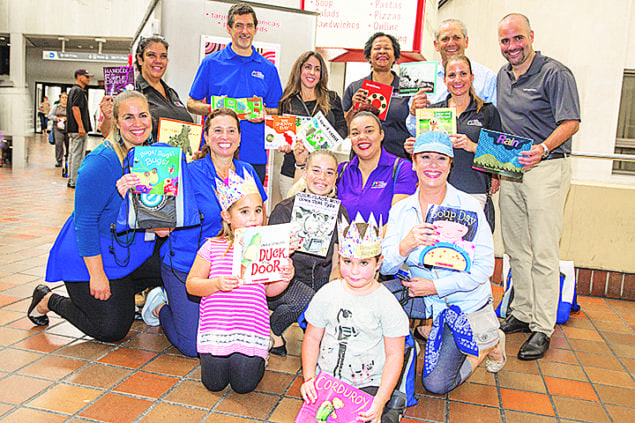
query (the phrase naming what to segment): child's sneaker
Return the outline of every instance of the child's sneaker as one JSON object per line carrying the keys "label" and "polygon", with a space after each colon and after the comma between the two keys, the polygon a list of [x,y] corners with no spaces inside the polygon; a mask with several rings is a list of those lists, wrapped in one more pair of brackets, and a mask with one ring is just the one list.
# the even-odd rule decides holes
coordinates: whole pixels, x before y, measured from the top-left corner
{"label": "child's sneaker", "polygon": [[167,298],[164,291],[162,287],[156,287],[149,292],[146,298],[145,304],[142,310],[141,314],[144,322],[150,326],[156,326],[160,325],[159,318],[154,316],[153,311],[159,306],[164,303],[167,303]]}

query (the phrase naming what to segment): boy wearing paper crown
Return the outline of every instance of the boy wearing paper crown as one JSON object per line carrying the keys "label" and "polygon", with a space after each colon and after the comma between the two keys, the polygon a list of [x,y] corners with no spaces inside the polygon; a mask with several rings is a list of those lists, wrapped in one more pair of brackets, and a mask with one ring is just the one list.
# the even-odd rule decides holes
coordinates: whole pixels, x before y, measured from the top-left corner
{"label": "boy wearing paper crown", "polygon": [[197,347],[201,362],[201,381],[209,391],[219,392],[230,385],[234,391],[241,394],[253,391],[263,377],[268,353],[270,328],[266,297],[278,295],[286,289],[294,273],[292,262],[281,266],[281,280],[262,284],[244,284],[240,276],[232,273],[235,238],[235,231],[242,228],[261,226],[264,220],[263,202],[254,178],[246,171],[244,179],[230,170],[228,177],[223,181],[216,179],[216,195],[222,208],[223,228],[217,236],[208,240],[199,250],[186,281],[186,289],[189,294],[201,297]]}
{"label": "boy wearing paper crown", "polygon": [[353,223],[342,222],[338,225],[340,270],[343,278],[331,282],[319,290],[313,298],[305,314],[308,323],[302,347],[302,364],[304,380],[301,390],[304,401],[313,403],[317,397],[314,381],[318,372],[325,372],[374,396],[373,404],[368,411],[359,413],[358,420],[374,422],[398,422],[401,409],[389,407],[396,401],[390,401],[402,370],[404,353],[404,340],[408,332],[408,319],[395,297],[374,278],[381,264],[381,227],[371,214],[368,224],[358,215]]}

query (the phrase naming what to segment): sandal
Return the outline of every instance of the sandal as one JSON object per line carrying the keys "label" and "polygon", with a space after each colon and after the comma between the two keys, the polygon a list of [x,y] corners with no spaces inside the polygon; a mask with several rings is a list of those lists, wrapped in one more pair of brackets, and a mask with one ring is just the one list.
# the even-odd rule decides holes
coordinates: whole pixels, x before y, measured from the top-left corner
{"label": "sandal", "polygon": [[486,367],[488,372],[494,373],[498,373],[505,366],[507,359],[505,348],[505,333],[499,329],[499,333],[500,337],[499,339],[499,343],[501,347],[501,351],[503,356],[503,361],[501,362],[492,361],[487,356],[486,363]]}

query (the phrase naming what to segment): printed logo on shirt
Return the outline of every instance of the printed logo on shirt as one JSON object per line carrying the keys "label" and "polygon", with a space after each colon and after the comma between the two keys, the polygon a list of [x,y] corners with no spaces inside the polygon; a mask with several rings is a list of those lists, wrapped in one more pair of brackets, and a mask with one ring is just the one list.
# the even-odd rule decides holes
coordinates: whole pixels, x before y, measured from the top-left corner
{"label": "printed logo on shirt", "polygon": [[179,101],[177,99],[175,102],[174,100],[174,105],[178,107],[185,107],[185,105]]}
{"label": "printed logo on shirt", "polygon": [[469,125],[474,126],[481,126],[482,128],[483,124],[477,119],[473,119],[475,120],[470,120],[466,123]]}
{"label": "printed logo on shirt", "polygon": [[264,79],[264,74],[262,72],[255,70],[253,72],[252,70],[251,76],[256,77],[254,78]]}
{"label": "printed logo on shirt", "polygon": [[371,189],[382,189],[386,187],[387,185],[388,184],[384,181],[374,181],[371,186]]}

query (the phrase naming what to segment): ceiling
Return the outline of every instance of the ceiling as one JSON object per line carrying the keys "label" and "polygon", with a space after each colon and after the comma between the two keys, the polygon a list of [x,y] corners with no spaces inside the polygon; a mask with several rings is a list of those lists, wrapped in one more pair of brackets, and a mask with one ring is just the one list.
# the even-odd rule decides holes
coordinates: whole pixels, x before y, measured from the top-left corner
{"label": "ceiling", "polygon": [[[106,38],[94,37],[88,38],[64,36],[65,40],[65,50],[70,51],[97,52],[99,48],[99,43],[94,39],[103,39],[107,41],[102,43],[102,53],[129,53],[129,48],[132,38]],[[35,36],[25,35],[27,46],[30,47],[41,48],[45,50],[62,51],[62,41],[56,36]]]}

